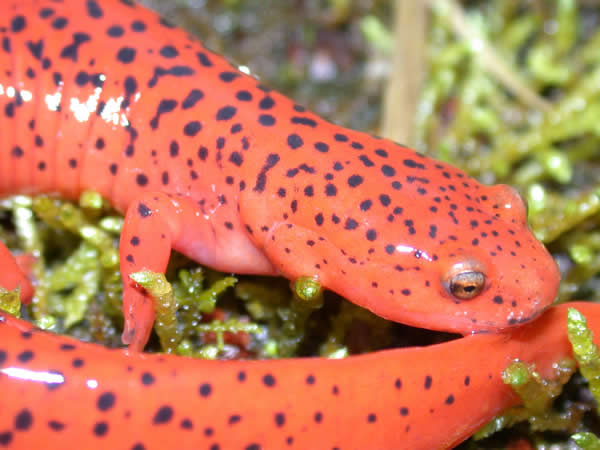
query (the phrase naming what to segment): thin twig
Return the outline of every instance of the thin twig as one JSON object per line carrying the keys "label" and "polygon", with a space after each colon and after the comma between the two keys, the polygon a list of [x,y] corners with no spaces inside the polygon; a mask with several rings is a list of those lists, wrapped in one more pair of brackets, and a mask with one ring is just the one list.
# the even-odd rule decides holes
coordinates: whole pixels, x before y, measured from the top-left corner
{"label": "thin twig", "polygon": [[390,139],[410,145],[414,145],[415,133],[415,123],[414,119],[425,70],[425,36],[427,20],[426,4],[419,0],[396,0],[395,4],[394,45],[394,51],[392,57],[391,74],[385,90],[381,134]]}

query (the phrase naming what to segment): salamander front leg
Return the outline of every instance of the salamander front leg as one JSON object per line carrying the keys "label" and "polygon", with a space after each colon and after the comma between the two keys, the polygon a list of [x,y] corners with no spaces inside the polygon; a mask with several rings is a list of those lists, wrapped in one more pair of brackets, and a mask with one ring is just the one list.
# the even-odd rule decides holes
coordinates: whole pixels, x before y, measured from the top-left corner
{"label": "salamander front leg", "polygon": [[184,209],[179,204],[178,200],[162,193],[146,193],[130,204],[127,210],[120,243],[120,260],[123,283],[123,311],[125,322],[122,337],[123,344],[128,344],[130,349],[138,351],[142,350],[147,342],[153,325],[155,316],[153,298],[128,276],[132,273],[145,270],[163,273],[166,269],[172,248],[172,243],[176,241],[180,231],[181,215]]}
{"label": "salamander front leg", "polygon": [[18,287],[20,288],[20,300],[24,303],[29,303],[33,296],[34,290],[32,285],[17,262],[4,243],[0,242],[0,286],[8,290],[12,290]]}

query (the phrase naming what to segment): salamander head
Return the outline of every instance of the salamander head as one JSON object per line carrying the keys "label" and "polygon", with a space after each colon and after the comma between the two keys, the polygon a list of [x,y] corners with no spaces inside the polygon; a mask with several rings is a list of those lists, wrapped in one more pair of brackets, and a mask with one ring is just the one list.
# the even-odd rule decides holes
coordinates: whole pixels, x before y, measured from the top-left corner
{"label": "salamander head", "polygon": [[[552,303],[556,295],[560,276],[556,263],[541,243],[537,241],[527,226],[525,206],[516,192],[508,186],[499,185],[491,187],[481,186],[477,193],[478,201],[457,204],[440,202],[434,213],[421,205],[405,207],[398,227],[378,227],[382,232],[377,236],[386,243],[387,257],[371,264],[363,266],[362,274],[356,273],[354,280],[368,279],[370,283],[338,284],[333,289],[350,298],[362,296],[369,287],[372,293],[362,303],[375,313],[391,320],[427,328],[463,333],[482,331],[494,331],[522,324],[533,319]],[[409,219],[418,215],[420,210],[420,221]]]}
{"label": "salamander head", "polygon": [[241,217],[256,246],[262,250],[277,271],[292,279],[302,276],[316,276],[323,286],[390,320],[426,328],[464,333],[508,328],[531,320],[553,302],[560,278],[556,263],[527,227],[525,206],[514,189],[502,185],[487,187],[455,168],[388,141],[315,121],[307,132],[300,128],[280,129],[286,141],[278,146],[276,137],[269,144],[283,149],[284,158],[275,153],[260,158],[254,164],[259,175],[253,189],[245,191],[240,198]]}

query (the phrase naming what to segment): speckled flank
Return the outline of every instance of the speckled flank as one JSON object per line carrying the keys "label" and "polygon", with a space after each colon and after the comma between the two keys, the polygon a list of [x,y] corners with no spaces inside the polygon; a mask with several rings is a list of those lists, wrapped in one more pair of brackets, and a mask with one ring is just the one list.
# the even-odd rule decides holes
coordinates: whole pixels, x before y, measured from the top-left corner
{"label": "speckled flank", "polygon": [[[29,324],[0,313],[0,390],[3,399],[0,414],[0,448],[17,449],[31,448],[58,449],[62,448],[113,449],[301,449],[312,448],[327,449],[404,448],[428,450],[456,445],[497,414],[519,401],[501,379],[501,371],[513,359],[536,363],[537,370],[544,376],[550,376],[554,362],[571,353],[565,332],[567,306],[574,306],[587,315],[591,330],[600,330],[600,306],[582,303],[558,306],[534,322],[506,335],[476,335],[436,346],[386,351],[341,360],[307,359],[268,361],[217,361],[195,360],[165,355],[145,355],[108,349],[31,329]],[[481,364],[481,354],[486,354],[486,364]]]}
{"label": "speckled flank", "polygon": [[[529,321],[553,301],[560,276],[550,256],[527,229],[524,206],[519,197],[507,186],[485,187],[458,170],[392,142],[330,124],[242,73],[224,59],[204,48],[201,43],[148,10],[127,0],[9,0],[2,2],[0,21],[0,150],[0,193],[57,191],[72,198],[88,187],[99,191],[127,215],[121,243],[121,268],[125,281],[130,273],[144,268],[164,272],[172,248],[216,269],[241,273],[280,274],[292,279],[305,275],[318,277],[324,286],[388,319],[423,327],[467,333],[474,330],[497,330]],[[154,319],[152,303],[128,280],[124,290],[125,342],[138,350],[145,344]],[[8,287],[23,280],[6,280]]]}

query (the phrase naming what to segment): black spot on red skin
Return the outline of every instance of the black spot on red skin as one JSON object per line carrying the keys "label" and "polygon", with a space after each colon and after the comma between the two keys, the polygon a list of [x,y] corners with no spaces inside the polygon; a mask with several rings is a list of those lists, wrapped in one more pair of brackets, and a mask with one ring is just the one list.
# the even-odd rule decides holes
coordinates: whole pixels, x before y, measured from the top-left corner
{"label": "black spot on red skin", "polygon": [[[21,332],[21,338],[27,340],[31,339],[33,335],[34,334],[30,331],[25,331]],[[61,344],[60,348],[62,349],[60,350],[64,350],[63,346],[72,346],[73,348],[75,347],[70,344]],[[2,362],[1,358],[0,360],[0,364]]]}
{"label": "black spot on red skin", "polygon": [[136,54],[136,49],[131,47],[122,47],[118,52],[116,57],[118,61],[124,64],[130,64],[135,60]]}
{"label": "black spot on red skin", "polygon": [[85,43],[91,41],[91,37],[88,33],[73,33],[73,42],[62,49],[60,56],[61,58],[68,59],[72,60],[74,62],[78,62],[78,51],[80,46]]}
{"label": "black spot on red skin", "polygon": [[169,45],[166,45],[161,48],[159,52],[162,57],[169,59],[177,57],[179,54],[178,50],[173,46]]}
{"label": "black spot on red skin", "polygon": [[79,358],[75,358],[75,360],[74,358],[71,364],[73,368],[80,368],[84,366],[85,365],[85,361],[83,359]]}
{"label": "black spot on red skin", "polygon": [[6,446],[10,445],[13,439],[13,433],[9,431],[5,431],[7,432],[0,432],[0,445]]}
{"label": "black spot on red skin", "polygon": [[221,108],[217,111],[216,118],[217,121],[226,121],[232,119],[235,115],[237,111],[237,108],[233,107],[235,106],[225,106]]}
{"label": "black spot on red skin", "polygon": [[3,50],[7,53],[11,53],[12,49],[11,42],[10,38],[5,36],[2,40],[2,46]]}
{"label": "black spot on red skin", "polygon": [[243,163],[243,157],[241,153],[235,151],[233,152],[232,152],[230,156],[229,161],[238,167],[240,167]]}
{"label": "black spot on red skin", "polygon": [[361,155],[359,158],[359,159],[363,164],[366,167],[371,167],[375,165],[366,155]]}
{"label": "black spot on red skin", "polygon": [[194,426],[193,427],[193,423],[190,419],[186,418],[180,422],[180,427],[183,429],[188,430],[192,430]]}
{"label": "black spot on red skin", "polygon": [[360,209],[364,212],[368,211],[371,207],[372,205],[372,201],[370,200],[366,200],[360,203]]}
{"label": "black spot on red skin", "polygon": [[96,19],[100,19],[104,16],[103,11],[99,5],[95,0],[87,0],[87,8],[88,14],[91,18]]}
{"label": "black spot on red skin", "polygon": [[262,380],[263,384],[267,387],[272,388],[276,385],[276,381],[275,377],[271,374],[267,374],[263,376]]}
{"label": "black spot on red skin", "polygon": [[56,420],[52,420],[48,421],[48,427],[52,430],[56,432],[59,432],[63,430],[66,426],[64,423]]}
{"label": "black spot on red skin", "polygon": [[199,392],[202,397],[209,397],[212,393],[212,386],[208,383],[202,383],[199,388]]}
{"label": "black spot on red skin", "polygon": [[181,104],[181,108],[185,110],[185,109],[189,109],[194,107],[197,103],[198,102],[204,98],[204,94],[201,90],[197,89],[194,89],[190,91],[190,92]]}
{"label": "black spot on red skin", "polygon": [[17,146],[15,146],[11,152],[12,156],[16,158],[20,158],[23,157],[24,153],[24,152],[21,147]]}
{"label": "black spot on red skin", "polygon": [[259,108],[263,110],[267,110],[270,109],[274,106],[275,106],[275,102],[272,97],[268,96],[265,96],[259,103]]}
{"label": "black spot on red skin", "polygon": [[315,217],[315,223],[320,226],[323,225],[324,219],[324,217],[322,213],[318,213]]}
{"label": "black spot on red skin", "polygon": [[358,226],[358,222],[355,220],[351,218],[348,218],[346,221],[344,228],[347,230],[353,230],[357,228]]}
{"label": "black spot on red skin", "polygon": [[17,355],[17,360],[22,363],[27,363],[31,361],[34,357],[34,352],[30,350],[27,350],[23,351]]}
{"label": "black spot on red skin", "polygon": [[261,114],[259,117],[258,121],[261,125],[266,127],[270,127],[275,125],[276,121],[275,117],[269,114]]}
{"label": "black spot on red skin", "polygon": [[328,183],[325,188],[325,192],[326,196],[330,197],[338,195],[337,194],[337,188],[334,184],[330,183]]}
{"label": "black spot on red skin", "polygon": [[383,165],[381,169],[382,172],[384,176],[388,177],[392,177],[396,175],[396,172],[394,168],[388,165]]}
{"label": "black spot on red skin", "polygon": [[102,421],[96,423],[93,428],[93,434],[98,437],[102,437],[106,435],[107,434],[109,430],[109,426],[107,422]]}
{"label": "black spot on red skin", "polygon": [[117,25],[112,25],[114,26],[109,27],[106,32],[109,37],[115,38],[119,38],[123,35],[125,31],[124,30],[121,26]]}
{"label": "black spot on red skin", "polygon": [[150,125],[153,130],[157,129],[159,125],[160,115],[168,113],[172,111],[177,107],[178,103],[175,99],[162,99],[160,102],[155,115],[150,121]]}
{"label": "black spot on red skin", "polygon": [[54,9],[50,8],[42,8],[39,14],[40,18],[45,19],[50,17],[55,13]]}
{"label": "black spot on red skin", "polygon": [[174,414],[173,407],[165,405],[159,408],[156,412],[153,418],[152,423],[155,425],[161,425],[169,423],[172,419]]}
{"label": "black spot on red skin", "polygon": [[292,117],[291,122],[291,123],[296,124],[308,126],[312,128],[314,128],[317,126],[317,122],[312,119],[304,117]]}
{"label": "black spot on red skin", "polygon": [[184,127],[184,134],[189,137],[193,137],[197,135],[202,129],[202,124],[198,121],[192,121],[187,123]]}
{"label": "black spot on red skin", "polygon": [[34,421],[33,416],[30,410],[26,409],[22,409],[15,417],[14,426],[16,430],[21,431],[26,431],[30,429]]}
{"label": "black spot on red skin", "polygon": [[105,412],[113,408],[116,401],[116,395],[112,392],[106,392],[101,394],[98,398],[97,402],[97,406],[98,410]]}
{"label": "black spot on red skin", "polygon": [[253,97],[251,93],[249,91],[245,90],[241,90],[236,93],[236,98],[240,101],[247,102],[251,101]]}
{"label": "black spot on red skin", "polygon": [[219,78],[223,81],[227,83],[231,82],[240,76],[240,74],[236,72],[226,71],[227,72],[222,72],[219,74]]}
{"label": "black spot on red skin", "polygon": [[257,177],[255,186],[254,186],[253,190],[258,193],[263,192],[266,186],[267,180],[267,172],[277,165],[280,160],[280,156],[276,153],[272,153],[267,156],[265,163],[261,169]]}
{"label": "black spot on red skin", "polygon": [[347,181],[349,186],[352,188],[355,188],[361,185],[364,181],[362,176],[357,174],[353,174],[355,175],[350,176]]}
{"label": "black spot on red skin", "polygon": [[314,145],[315,149],[322,153],[326,153],[329,151],[329,147],[326,143],[322,142],[316,142]]}
{"label": "black spot on red skin", "polygon": [[148,177],[144,174],[141,173],[136,175],[136,184],[138,184],[138,186],[143,187],[147,185],[149,180],[148,181]]}
{"label": "black spot on red skin", "polygon": [[425,376],[424,387],[427,391],[428,390],[431,388],[432,384],[432,377],[429,375]]}
{"label": "black spot on red skin", "polygon": [[207,67],[211,67],[213,64],[209,57],[203,52],[197,52],[196,55],[199,62],[202,66]]}
{"label": "black spot on red skin", "polygon": [[25,29],[27,24],[26,19],[25,17],[21,15],[16,15],[11,21],[11,32],[15,33],[19,33]]}
{"label": "black spot on red skin", "polygon": [[285,425],[286,419],[285,415],[283,412],[279,412],[274,415],[274,420],[277,427],[281,427]]}
{"label": "black spot on red skin", "polygon": [[454,396],[455,395],[450,394],[445,400],[445,404],[449,405],[453,404],[455,399]]}
{"label": "black spot on red skin", "polygon": [[131,29],[132,31],[140,33],[146,31],[146,25],[144,22],[137,20],[136,20],[131,23]]}
{"label": "black spot on red skin", "polygon": [[149,372],[143,372],[141,376],[141,383],[145,386],[150,386],[154,384],[155,382],[155,377]]}
{"label": "black spot on red skin", "polygon": [[239,423],[242,419],[240,415],[238,414],[233,414],[235,415],[231,415],[228,419],[228,423],[229,425],[233,425]]}
{"label": "black spot on red skin", "polygon": [[148,216],[152,215],[152,210],[142,203],[141,202],[138,206],[138,211],[139,215],[143,218],[150,217]]}

